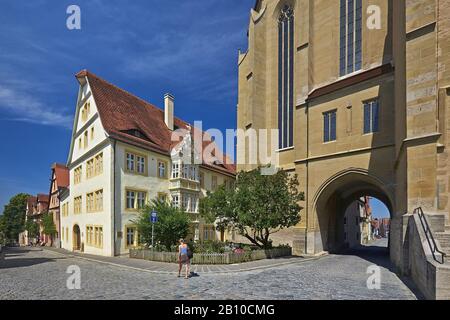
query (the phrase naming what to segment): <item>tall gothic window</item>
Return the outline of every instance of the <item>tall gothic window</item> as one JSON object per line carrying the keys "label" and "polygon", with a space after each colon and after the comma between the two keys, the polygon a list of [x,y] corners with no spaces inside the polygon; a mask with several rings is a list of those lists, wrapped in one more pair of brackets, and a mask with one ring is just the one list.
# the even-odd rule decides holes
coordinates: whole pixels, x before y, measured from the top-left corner
{"label": "tall gothic window", "polygon": [[362,0],[340,0],[340,76],[342,76],[360,70],[362,65]]}
{"label": "tall gothic window", "polygon": [[285,6],[282,10],[278,22],[279,36],[278,81],[279,79],[278,98],[278,114],[279,142],[280,149],[291,147],[293,146],[293,103],[294,95],[293,91],[294,67],[294,18],[293,11],[290,6]]}

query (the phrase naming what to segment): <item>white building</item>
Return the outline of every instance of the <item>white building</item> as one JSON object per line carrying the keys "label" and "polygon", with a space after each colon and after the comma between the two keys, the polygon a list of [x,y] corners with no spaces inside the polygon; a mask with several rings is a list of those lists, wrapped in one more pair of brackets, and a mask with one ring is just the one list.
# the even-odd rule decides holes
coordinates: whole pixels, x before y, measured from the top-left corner
{"label": "white building", "polygon": [[366,196],[358,199],[350,204],[347,208],[345,212],[344,219],[344,242],[347,248],[352,248],[357,247],[363,244],[368,244],[371,240],[371,215],[370,198]]}
{"label": "white building", "polygon": [[197,240],[233,240],[231,234],[219,234],[212,225],[203,224],[198,216],[198,201],[209,190],[213,190],[222,184],[232,183],[235,178],[235,167],[225,161],[218,161],[196,165],[187,164],[180,160],[172,161],[171,155],[176,156],[177,150],[182,144],[171,139],[173,130],[184,129],[188,132],[194,131],[188,124],[174,116],[174,98],[170,95],[164,96],[165,108],[162,110],[84,70],[75,75],[80,85],[78,97],[69,156],[67,163],[70,173],[70,191],[61,195],[61,247],[70,250],[79,250],[86,253],[110,256],[128,253],[129,248],[137,245],[138,237],[134,222],[138,216],[140,207],[156,198],[161,198],[183,207],[192,217],[192,239]]}

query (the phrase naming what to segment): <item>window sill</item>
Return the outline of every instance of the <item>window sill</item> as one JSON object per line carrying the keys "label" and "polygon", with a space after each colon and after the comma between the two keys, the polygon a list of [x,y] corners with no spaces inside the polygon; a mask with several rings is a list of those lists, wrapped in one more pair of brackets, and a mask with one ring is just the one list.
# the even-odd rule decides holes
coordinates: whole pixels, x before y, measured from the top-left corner
{"label": "window sill", "polygon": [[294,146],[289,147],[280,149],[278,149],[275,151],[278,153],[280,153],[288,151],[294,150]]}
{"label": "window sill", "polygon": [[93,174],[94,175],[87,177],[89,176],[86,176],[86,180],[89,180],[99,176],[103,174],[103,172],[99,172],[101,173]]}
{"label": "window sill", "polygon": [[134,171],[132,171],[124,170],[124,173],[131,175],[140,176],[147,177],[150,176],[146,173],[138,173]]}
{"label": "window sill", "polygon": [[339,76],[337,80],[335,81],[340,81],[345,79],[350,78],[354,76],[364,72],[364,71],[368,71],[366,70],[365,70],[361,68],[361,69],[358,70],[351,73],[346,74],[342,76]]}
{"label": "window sill", "polygon": [[380,132],[378,131],[373,131],[375,132],[363,133],[362,136],[373,136],[378,134]]}

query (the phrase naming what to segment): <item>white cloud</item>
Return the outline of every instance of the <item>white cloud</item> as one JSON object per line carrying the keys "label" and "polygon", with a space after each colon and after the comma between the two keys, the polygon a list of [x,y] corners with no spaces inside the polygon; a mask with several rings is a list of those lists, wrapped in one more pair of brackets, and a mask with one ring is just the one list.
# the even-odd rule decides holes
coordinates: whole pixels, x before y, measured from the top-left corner
{"label": "white cloud", "polygon": [[15,88],[9,88],[1,84],[0,85],[0,110],[4,110],[12,116],[8,120],[22,121],[44,125],[58,126],[71,129],[72,123],[72,117],[66,114],[53,110],[46,104],[25,92]]}

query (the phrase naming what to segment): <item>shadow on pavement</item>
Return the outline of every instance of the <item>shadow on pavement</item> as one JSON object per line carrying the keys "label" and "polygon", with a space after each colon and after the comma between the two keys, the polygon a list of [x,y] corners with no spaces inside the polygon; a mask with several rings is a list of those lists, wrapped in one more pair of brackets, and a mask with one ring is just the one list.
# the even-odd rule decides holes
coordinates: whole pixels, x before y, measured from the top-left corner
{"label": "shadow on pavement", "polygon": [[[0,261],[0,269],[7,269],[16,268],[27,267],[39,264],[51,262],[55,262],[56,260],[65,259],[63,258],[26,258],[24,255],[32,251],[39,252],[43,250],[39,249],[30,249],[14,247],[8,247],[4,252],[4,257]],[[21,255],[24,258],[20,258]]]}
{"label": "shadow on pavement", "polygon": [[39,264],[51,262],[55,262],[56,259],[40,258],[21,258],[23,259],[17,258],[19,259],[14,259],[4,260],[0,262],[0,269],[5,269],[16,268],[27,267]]}
{"label": "shadow on pavement", "polygon": [[397,269],[391,261],[388,247],[376,245],[362,245],[357,247],[345,250],[341,255],[349,255],[356,256],[369,262],[373,264],[387,269],[391,272],[397,274],[398,278],[407,286],[416,297],[417,299],[421,300],[426,299],[417,287],[409,277],[406,277],[399,274]]}
{"label": "shadow on pavement", "polygon": [[363,259],[379,266],[387,269],[392,272],[396,272],[395,271],[394,267],[390,260],[389,251],[388,247],[376,246],[364,246],[362,245],[357,247],[345,250],[340,254],[345,255],[350,255],[359,257]]}
{"label": "shadow on pavement", "polygon": [[43,249],[39,248],[31,249],[33,248],[27,247],[6,247],[4,252],[5,256],[15,256],[25,254],[31,252],[36,252],[43,251]]}

